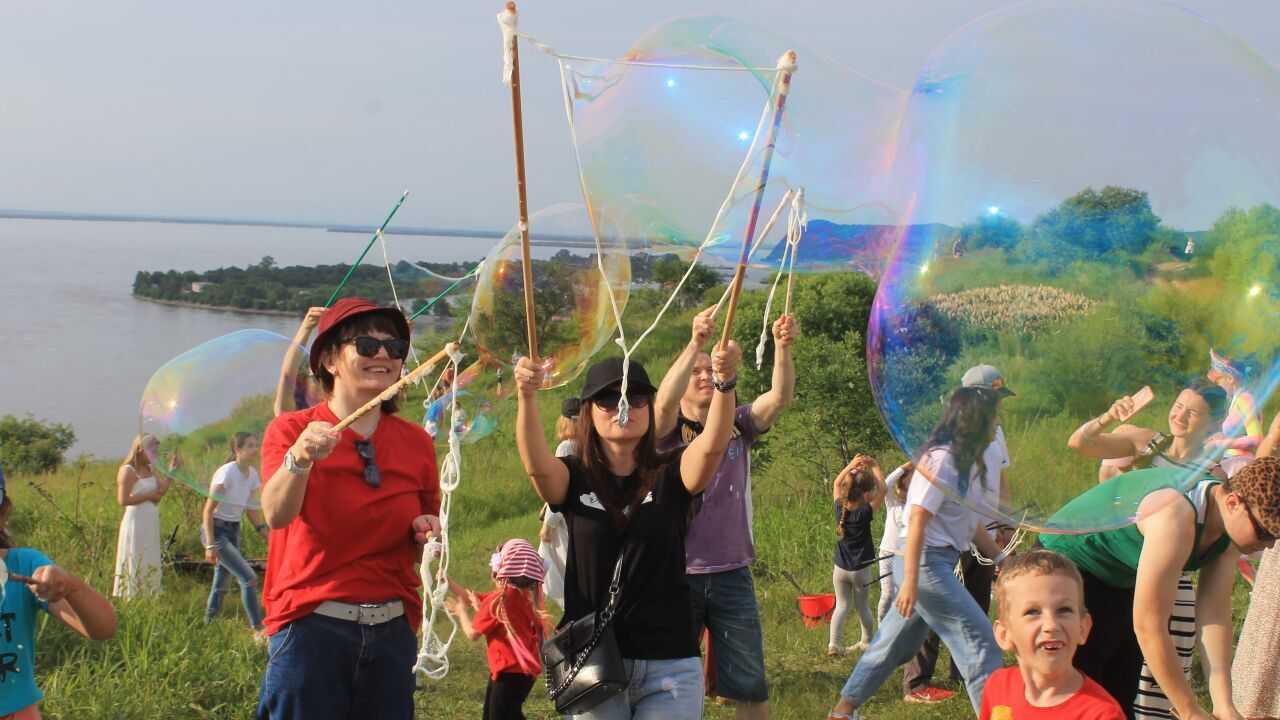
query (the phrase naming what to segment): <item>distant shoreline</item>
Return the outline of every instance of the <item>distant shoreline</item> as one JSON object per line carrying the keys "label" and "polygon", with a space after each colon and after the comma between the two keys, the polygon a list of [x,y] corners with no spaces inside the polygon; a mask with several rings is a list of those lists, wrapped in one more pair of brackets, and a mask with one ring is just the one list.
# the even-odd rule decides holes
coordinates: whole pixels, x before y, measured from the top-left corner
{"label": "distant shoreline", "polygon": [[259,315],[279,317],[297,317],[300,321],[305,312],[263,309],[241,308],[195,303],[187,301],[153,298],[131,293],[133,298],[153,303],[170,306],[191,308],[247,315]]}

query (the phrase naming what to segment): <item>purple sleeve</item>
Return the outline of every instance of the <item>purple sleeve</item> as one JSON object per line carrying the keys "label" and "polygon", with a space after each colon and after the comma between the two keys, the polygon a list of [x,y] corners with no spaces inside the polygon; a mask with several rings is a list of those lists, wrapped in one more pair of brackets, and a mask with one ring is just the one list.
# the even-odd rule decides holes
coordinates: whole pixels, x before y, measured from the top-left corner
{"label": "purple sleeve", "polygon": [[749,403],[737,407],[734,418],[735,424],[748,448],[752,446],[767,430],[761,431],[757,429],[751,414],[751,404]]}

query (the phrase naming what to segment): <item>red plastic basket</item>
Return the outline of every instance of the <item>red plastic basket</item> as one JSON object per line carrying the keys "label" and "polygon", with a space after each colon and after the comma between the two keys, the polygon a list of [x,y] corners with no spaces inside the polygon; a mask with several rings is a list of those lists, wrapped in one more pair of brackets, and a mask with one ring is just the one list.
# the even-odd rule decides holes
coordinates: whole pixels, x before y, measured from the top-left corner
{"label": "red plastic basket", "polygon": [[829,624],[834,611],[836,596],[832,594],[822,594],[818,595],[802,596],[796,598],[800,614],[806,626],[812,628],[822,624]]}

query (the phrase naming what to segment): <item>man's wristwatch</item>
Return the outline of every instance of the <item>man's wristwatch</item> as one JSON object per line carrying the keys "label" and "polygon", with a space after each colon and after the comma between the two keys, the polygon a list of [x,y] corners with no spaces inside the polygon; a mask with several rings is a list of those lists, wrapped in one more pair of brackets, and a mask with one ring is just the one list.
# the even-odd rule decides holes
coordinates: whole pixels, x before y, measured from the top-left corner
{"label": "man's wristwatch", "polygon": [[286,471],[293,474],[304,474],[308,473],[313,464],[308,464],[304,466],[299,463],[290,450],[286,454],[284,458],[283,466]]}

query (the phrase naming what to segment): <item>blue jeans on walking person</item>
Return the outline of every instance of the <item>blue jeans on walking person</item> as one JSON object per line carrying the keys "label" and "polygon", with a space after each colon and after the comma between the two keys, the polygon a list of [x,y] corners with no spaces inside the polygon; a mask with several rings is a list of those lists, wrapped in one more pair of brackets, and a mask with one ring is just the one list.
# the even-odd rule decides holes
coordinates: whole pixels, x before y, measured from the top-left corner
{"label": "blue jeans on walking person", "polygon": [[[941,637],[965,680],[966,688],[975,712],[979,710],[984,686],[988,677],[1003,665],[1003,655],[995,641],[991,622],[953,573],[960,553],[953,548],[925,547],[919,573],[918,597],[911,617],[904,619],[895,606],[890,608],[866,652],[861,656],[840,695],[859,707],[879,689],[894,670],[914,657],[931,628]],[[893,563],[894,580],[901,589],[904,570],[904,557],[896,556]]]}
{"label": "blue jeans on walking person", "polygon": [[410,720],[414,717],[415,663],[418,649],[416,636],[404,616],[376,625],[363,625],[353,621],[312,614],[286,624],[268,639],[268,663],[262,679],[256,720],[361,720],[365,718],[384,720]]}
{"label": "blue jeans on walking person", "polygon": [[262,627],[263,613],[258,601],[255,572],[241,553],[240,523],[214,518],[214,541],[219,554],[219,561],[214,570],[212,589],[208,600],[205,621],[207,625],[220,614],[225,596],[229,592],[232,576],[240,583],[242,601],[250,626],[256,629]]}
{"label": "blue jeans on walking person", "polygon": [[704,626],[709,631],[716,668],[716,695],[739,702],[765,702],[769,697],[765,674],[762,630],[753,582],[749,566],[718,573],[686,575],[693,614],[695,637],[701,639]]}
{"label": "blue jeans on walking person", "polygon": [[702,716],[703,707],[701,658],[696,657],[676,659],[656,660],[623,659],[630,683],[627,690],[597,706],[588,712],[569,716],[572,720],[699,720]]}

